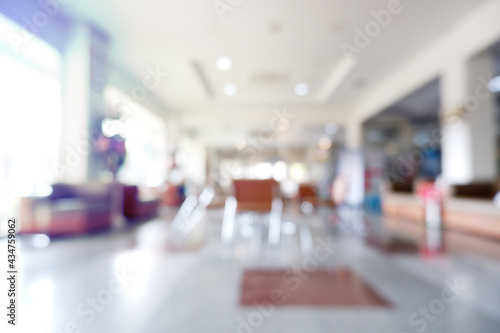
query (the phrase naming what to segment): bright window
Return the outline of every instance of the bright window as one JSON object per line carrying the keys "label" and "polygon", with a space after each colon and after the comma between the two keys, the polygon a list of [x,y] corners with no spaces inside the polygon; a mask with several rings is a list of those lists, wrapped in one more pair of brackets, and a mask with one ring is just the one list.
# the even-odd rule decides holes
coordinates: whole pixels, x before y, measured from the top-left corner
{"label": "bright window", "polygon": [[59,145],[61,112],[60,97],[60,85],[56,80],[14,60],[8,58],[0,54],[0,89],[2,96],[0,100],[0,140],[2,147],[0,151],[0,172],[2,176],[0,180],[0,188],[6,188],[9,193],[16,196],[24,196],[31,195],[36,183],[49,183],[55,180],[55,175],[51,167],[51,162],[57,160]]}
{"label": "bright window", "polygon": [[167,130],[165,122],[158,116],[144,106],[134,102],[131,98],[117,88],[111,86],[106,88],[104,93],[106,104],[108,105],[109,113],[120,120],[124,127],[120,134],[125,138],[125,142],[127,154],[124,164],[118,174],[118,180],[124,183],[136,184],[151,187],[156,187],[161,185],[165,182],[167,174]]}
{"label": "bright window", "polygon": [[9,215],[15,216],[15,208],[18,202],[15,197],[43,194],[38,192],[47,190],[47,184],[57,180],[50,163],[57,160],[60,140],[61,118],[61,104],[60,85],[58,81],[58,73],[60,58],[56,50],[35,36],[17,48],[12,45],[9,34],[19,33],[20,28],[11,21],[0,15],[0,32],[2,32],[0,40],[0,203],[0,218]]}

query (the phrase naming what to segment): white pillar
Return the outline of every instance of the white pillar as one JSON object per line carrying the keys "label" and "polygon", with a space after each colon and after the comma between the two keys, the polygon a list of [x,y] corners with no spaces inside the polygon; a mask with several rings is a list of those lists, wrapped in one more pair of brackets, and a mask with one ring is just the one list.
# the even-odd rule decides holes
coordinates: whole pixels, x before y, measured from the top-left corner
{"label": "white pillar", "polygon": [[441,84],[442,112],[442,142],[443,175],[447,181],[453,184],[462,184],[477,181],[490,181],[496,179],[495,142],[495,102],[494,95],[489,92],[487,86],[489,80],[495,73],[495,67],[494,58],[488,54],[482,54],[470,59],[456,59],[450,62],[442,75]]}
{"label": "white pillar", "polygon": [[89,100],[90,88],[89,84],[90,72],[90,50],[91,36],[88,27],[82,24],[76,24],[72,29],[71,38],[68,39],[68,43],[63,54],[62,83],[63,108],[62,117],[61,146],[59,157],[59,181],[74,183],[84,182],[87,177],[87,167],[89,151],[89,140],[86,134],[88,132],[89,108]]}
{"label": "white pillar", "polygon": [[346,134],[346,144],[348,149],[355,150],[362,148],[363,142],[363,127],[362,122],[356,117],[351,116],[347,123],[345,130]]}
{"label": "white pillar", "polygon": [[[495,180],[497,176],[496,157],[496,100],[495,95],[488,90],[488,83],[492,77],[496,74],[496,65],[495,56],[488,54],[483,54],[472,59],[470,64],[469,89],[470,95],[475,97],[466,102],[468,108],[472,110],[470,119],[473,159],[473,180],[483,180],[490,181]],[[477,107],[472,103],[477,102]]]}

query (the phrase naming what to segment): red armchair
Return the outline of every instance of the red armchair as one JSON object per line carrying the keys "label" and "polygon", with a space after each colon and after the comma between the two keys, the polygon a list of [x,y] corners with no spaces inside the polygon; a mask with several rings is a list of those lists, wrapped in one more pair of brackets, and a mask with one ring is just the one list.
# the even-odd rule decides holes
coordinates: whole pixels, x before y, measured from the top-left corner
{"label": "red armchair", "polygon": [[123,213],[126,218],[132,219],[143,218],[153,216],[157,214],[157,210],[159,206],[159,200],[157,197],[151,198],[145,198],[141,197],[138,187],[134,185],[125,185],[123,188]]}

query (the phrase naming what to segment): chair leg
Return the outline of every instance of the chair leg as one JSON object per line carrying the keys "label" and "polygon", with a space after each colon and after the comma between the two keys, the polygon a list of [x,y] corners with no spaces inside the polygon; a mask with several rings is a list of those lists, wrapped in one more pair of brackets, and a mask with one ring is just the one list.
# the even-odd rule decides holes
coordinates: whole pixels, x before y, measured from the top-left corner
{"label": "chair leg", "polygon": [[237,205],[237,200],[231,196],[226,199],[225,205],[223,221],[221,234],[221,238],[224,243],[231,243],[233,240],[234,231],[235,227],[235,221]]}
{"label": "chair leg", "polygon": [[264,232],[264,218],[262,214],[253,211],[252,216],[253,240],[252,240],[254,248],[257,252],[261,247],[262,243],[262,236]]}
{"label": "chair leg", "polygon": [[275,199],[272,204],[272,207],[270,215],[269,231],[268,238],[269,244],[274,245],[278,245],[280,241],[281,235],[281,221],[282,217],[283,203],[281,199]]}
{"label": "chair leg", "polygon": [[186,222],[192,214],[196,207],[197,203],[197,197],[193,194],[187,197],[184,202],[181,206],[170,226],[170,230],[175,234],[181,234],[183,229],[185,226]]}
{"label": "chair leg", "polygon": [[311,231],[307,223],[302,223],[299,227],[299,235],[300,247],[303,254],[303,255],[307,256],[312,254],[313,250],[313,240],[312,236]]}

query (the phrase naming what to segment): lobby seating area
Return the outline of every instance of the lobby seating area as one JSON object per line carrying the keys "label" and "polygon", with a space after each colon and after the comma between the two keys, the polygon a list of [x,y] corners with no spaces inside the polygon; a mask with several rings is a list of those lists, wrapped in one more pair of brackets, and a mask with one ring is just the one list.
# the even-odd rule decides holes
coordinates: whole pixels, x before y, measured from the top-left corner
{"label": "lobby seating area", "polygon": [[52,191],[50,195],[43,197],[29,197],[23,198],[21,204],[23,206],[21,220],[22,222],[20,232],[32,234],[46,234],[52,236],[64,236],[84,234],[111,228],[112,210],[112,203],[110,186],[102,184],[71,185],[69,184],[53,184],[51,187]]}
{"label": "lobby seating area", "polygon": [[0,306],[0,333],[500,333],[500,0],[458,0],[252,1],[230,0],[128,1],[0,0],[0,259]]}
{"label": "lobby seating area", "polygon": [[46,234],[52,236],[68,236],[95,233],[111,229],[113,225],[112,220],[117,217],[128,220],[130,222],[149,219],[157,215],[160,205],[160,193],[155,189],[151,189],[140,191],[136,185],[111,184],[93,183],[77,185],[60,183],[50,185],[51,193],[47,196],[23,198],[21,202],[22,208],[21,225],[20,232],[24,234]]}
{"label": "lobby seating area", "polygon": [[127,218],[132,219],[145,218],[149,218],[156,215],[160,202],[158,195],[152,191],[148,191],[151,193],[141,193],[138,187],[134,185],[124,185],[123,188],[123,215]]}
{"label": "lobby seating area", "polygon": [[[34,319],[26,323],[28,327],[44,332],[63,329],[69,319],[84,332],[98,332],[106,330],[134,332],[162,332],[166,331],[199,332],[240,331],[269,332],[290,331],[309,332],[412,332],[423,326],[410,323],[409,318],[422,319],[418,311],[432,306],[443,291],[454,286],[460,295],[452,303],[446,303],[445,315],[437,315],[426,331],[436,333],[448,332],[459,333],[479,332],[495,333],[499,326],[497,315],[500,304],[494,291],[498,284],[498,261],[470,254],[450,253],[445,256],[424,260],[413,250],[386,252],[366,242],[347,228],[333,227],[330,221],[336,215],[332,209],[323,208],[310,217],[297,213],[298,208],[290,206],[284,212],[283,221],[297,226],[296,232],[283,232],[279,247],[272,246],[258,233],[248,234],[240,229],[230,245],[220,240],[223,209],[209,209],[205,218],[184,242],[200,245],[193,247],[166,247],[171,218],[160,217],[118,233],[106,233],[87,239],[57,239],[44,249],[36,248],[26,239],[22,246],[24,260],[32,263],[24,268],[25,277],[20,287],[31,292],[22,296],[24,315]],[[86,298],[104,299],[109,284],[117,274],[128,285],[113,295],[113,300],[102,306],[102,312],[95,311],[94,321],[86,321],[90,317],[76,314],[78,307],[89,312],[92,308]],[[309,224],[312,235],[312,253],[300,251],[299,227],[301,223]],[[359,222],[349,220],[339,222],[349,226]],[[29,299],[35,296],[44,296],[37,301]],[[124,312],[131,314],[123,321]]]}

